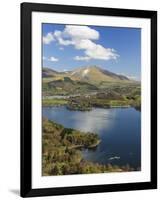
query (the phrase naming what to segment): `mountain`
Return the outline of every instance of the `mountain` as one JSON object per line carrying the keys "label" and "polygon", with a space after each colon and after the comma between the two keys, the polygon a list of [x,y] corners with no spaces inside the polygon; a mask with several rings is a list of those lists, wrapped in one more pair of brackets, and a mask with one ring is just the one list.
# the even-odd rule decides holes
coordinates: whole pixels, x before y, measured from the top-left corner
{"label": "mountain", "polygon": [[99,68],[100,67],[94,66],[88,66],[86,67],[82,67],[72,71],[71,73],[70,71],[70,78],[72,79],[81,80],[79,81],[84,81],[92,83],[101,82],[105,81],[106,82],[116,82],[129,81],[129,79],[125,76],[116,74],[107,70]]}
{"label": "mountain", "polygon": [[42,77],[44,78],[55,77],[60,73],[52,69],[48,68],[43,68],[42,71]]}
{"label": "mountain", "polygon": [[[114,87],[116,89],[116,93],[123,94],[130,90],[133,88],[140,87],[140,82],[135,81],[130,79],[125,76],[114,73],[96,66],[88,66],[86,67],[82,67],[72,70],[73,71],[60,72],[47,68],[43,68],[42,74],[43,80],[42,88],[43,90],[43,95],[45,96],[60,95],[81,94],[96,93],[101,92],[108,91],[108,93],[114,90]],[[111,93],[110,96],[112,96]]]}
{"label": "mountain", "polygon": [[87,82],[93,84],[99,84],[103,82],[110,82],[115,83],[122,82],[126,82],[133,81],[131,80],[125,76],[114,73],[96,66],[87,66],[85,67],[80,67],[71,71],[63,72],[58,72],[54,70],[47,68],[43,68],[43,70],[42,74],[43,78],[47,78],[48,77],[52,78],[53,76],[53,80],[57,80],[64,79],[64,77],[68,77],[72,80],[76,81]]}

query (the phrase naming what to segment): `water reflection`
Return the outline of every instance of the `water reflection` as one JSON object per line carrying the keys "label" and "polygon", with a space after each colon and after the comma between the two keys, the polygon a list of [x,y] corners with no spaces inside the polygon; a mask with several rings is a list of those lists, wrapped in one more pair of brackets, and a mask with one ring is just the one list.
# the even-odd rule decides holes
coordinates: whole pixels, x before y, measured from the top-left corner
{"label": "water reflection", "polygon": [[80,130],[88,132],[88,131],[92,132],[96,132],[96,133],[100,134],[102,129],[106,128],[107,131],[113,123],[115,119],[115,112],[114,110],[106,109],[95,109],[89,112],[77,112],[73,117],[74,122],[75,120],[75,128]]}
{"label": "water reflection", "polygon": [[93,149],[88,149],[90,150],[84,149],[82,150],[84,158],[91,161],[105,164],[110,163],[120,165],[124,165],[129,164],[134,167],[140,167],[141,163],[141,113],[133,108],[123,108],[125,109],[117,108],[109,109],[95,108],[91,111],[82,112],[80,111],[72,111],[68,110],[64,107],[54,107],[50,108],[43,108],[43,115],[49,119],[61,124],[69,128],[74,128],[83,131],[90,132],[94,132],[98,134],[101,140],[101,142],[97,148]]}

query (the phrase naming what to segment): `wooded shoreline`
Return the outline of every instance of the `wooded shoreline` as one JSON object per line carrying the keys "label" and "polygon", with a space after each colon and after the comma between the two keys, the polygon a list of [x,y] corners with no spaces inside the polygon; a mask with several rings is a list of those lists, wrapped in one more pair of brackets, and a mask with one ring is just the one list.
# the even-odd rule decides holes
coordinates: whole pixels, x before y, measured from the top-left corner
{"label": "wooded shoreline", "polygon": [[121,172],[136,171],[140,169],[135,169],[128,165],[124,166],[111,165],[110,163],[106,164],[101,164],[88,161],[84,159],[82,153],[82,149],[87,149],[96,148],[100,144],[101,140],[96,133],[84,132],[77,130],[69,128],[65,128],[65,127],[52,121],[43,118],[43,124],[42,153],[42,176],[60,175],[77,174],[98,173]]}

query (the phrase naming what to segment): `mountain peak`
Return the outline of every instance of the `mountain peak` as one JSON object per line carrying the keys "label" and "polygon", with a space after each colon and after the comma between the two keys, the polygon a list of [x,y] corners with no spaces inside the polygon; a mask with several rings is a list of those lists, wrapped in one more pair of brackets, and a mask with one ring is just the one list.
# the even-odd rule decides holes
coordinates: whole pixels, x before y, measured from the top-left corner
{"label": "mountain peak", "polygon": [[95,65],[90,65],[81,67],[79,68],[83,69],[101,69],[101,68]]}
{"label": "mountain peak", "polygon": [[94,65],[90,65],[86,66],[78,67],[77,68],[71,71],[66,72],[68,73],[62,72],[58,72],[54,70],[50,69],[43,69],[43,77],[54,77],[62,79],[64,77],[68,77],[72,79],[73,80],[77,80],[87,82],[94,84],[97,83],[99,84],[103,82],[109,83],[110,82],[118,82],[131,81],[129,78],[123,75],[117,74],[102,68],[102,67]]}
{"label": "mountain peak", "polygon": [[88,66],[84,66],[77,68],[72,71],[71,72],[71,78],[73,78],[77,80],[86,81],[93,83],[97,82],[99,83],[103,81],[106,82],[112,82],[127,81],[129,80],[126,76],[120,75],[109,71],[98,66],[94,65],[90,65]]}

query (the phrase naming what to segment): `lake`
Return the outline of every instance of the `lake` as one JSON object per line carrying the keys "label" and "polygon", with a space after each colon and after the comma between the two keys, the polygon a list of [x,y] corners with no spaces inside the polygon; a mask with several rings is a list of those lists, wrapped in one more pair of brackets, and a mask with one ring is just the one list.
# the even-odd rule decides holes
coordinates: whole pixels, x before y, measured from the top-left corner
{"label": "lake", "polygon": [[68,110],[64,106],[60,107],[43,107],[43,116],[60,124],[68,128],[72,128],[88,132],[93,132],[98,134],[102,142],[94,149],[89,149],[91,150],[83,149],[82,151],[84,159],[94,162],[105,164],[109,163],[114,164],[121,166],[128,164],[132,167],[136,168],[141,167],[141,112],[133,108],[110,108],[112,109],[95,108],[91,111],[84,111],[86,112],[78,111],[74,111]]}

